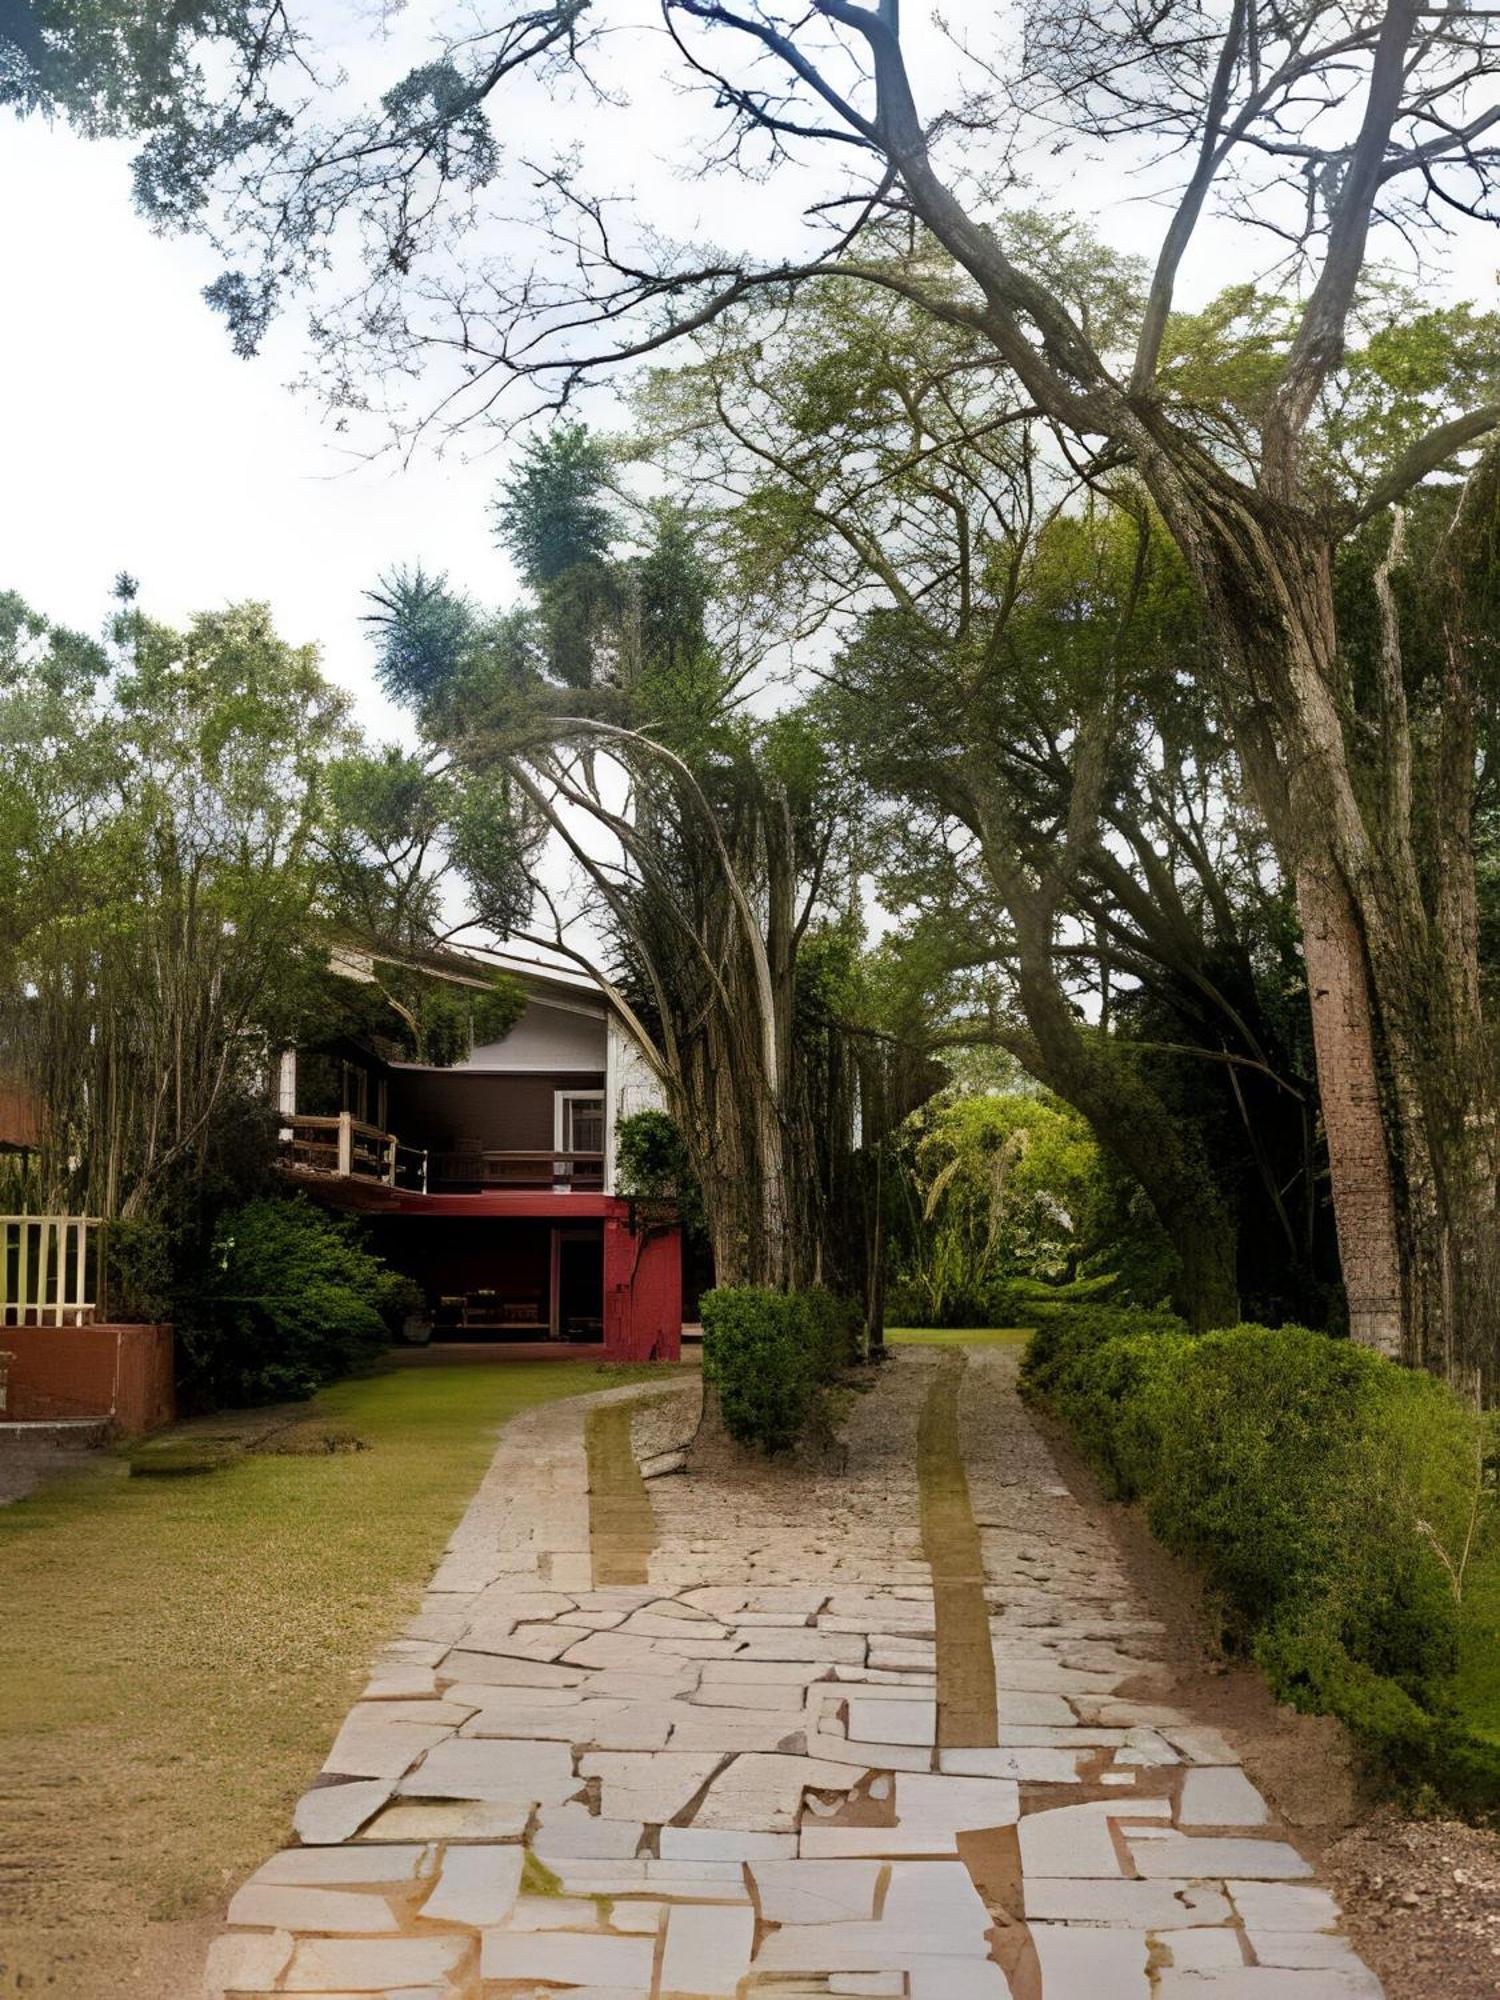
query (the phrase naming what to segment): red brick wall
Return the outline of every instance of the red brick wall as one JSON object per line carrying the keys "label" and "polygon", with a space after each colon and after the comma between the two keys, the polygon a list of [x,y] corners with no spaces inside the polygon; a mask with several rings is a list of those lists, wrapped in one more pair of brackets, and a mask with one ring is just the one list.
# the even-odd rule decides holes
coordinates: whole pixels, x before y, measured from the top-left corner
{"label": "red brick wall", "polygon": [[109,1419],[120,1434],[137,1435],[169,1424],[175,1416],[172,1329],[169,1325],[99,1324],[83,1326],[0,1326],[0,1351],[9,1352],[7,1421],[95,1417]]}

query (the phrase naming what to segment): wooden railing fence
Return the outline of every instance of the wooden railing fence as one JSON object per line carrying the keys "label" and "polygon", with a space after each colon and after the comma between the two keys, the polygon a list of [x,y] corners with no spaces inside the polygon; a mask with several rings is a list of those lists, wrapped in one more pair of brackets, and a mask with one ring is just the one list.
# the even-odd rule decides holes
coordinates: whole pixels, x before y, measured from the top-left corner
{"label": "wooden railing fence", "polygon": [[95,1319],[99,1284],[98,1219],[65,1215],[22,1215],[0,1216],[0,1325],[85,1325]]}

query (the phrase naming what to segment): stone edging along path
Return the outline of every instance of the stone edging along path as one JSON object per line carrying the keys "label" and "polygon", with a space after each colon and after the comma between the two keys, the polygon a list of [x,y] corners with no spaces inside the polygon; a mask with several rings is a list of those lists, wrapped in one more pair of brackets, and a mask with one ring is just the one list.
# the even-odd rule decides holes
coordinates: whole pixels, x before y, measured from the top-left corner
{"label": "stone edging along path", "polygon": [[547,1405],[513,1420],[414,1621],[384,1651],[294,1821],[299,1839],[240,1888],[207,1967],[210,1996],[409,2000],[803,2000],[826,1995],[978,2000],[1376,2000],[1382,1990],[1337,1930],[1338,1914],[1219,1734],[1173,1704],[1170,1671],[1155,1658],[1162,1629],[1135,1600],[1107,1526],[1072,1498],[1015,1392],[1014,1351],[900,1349],[850,1414],[840,1471],[769,1467],[729,1453],[687,1475],[642,1482],[629,1441],[632,1415],[662,1391],[629,1389]]}

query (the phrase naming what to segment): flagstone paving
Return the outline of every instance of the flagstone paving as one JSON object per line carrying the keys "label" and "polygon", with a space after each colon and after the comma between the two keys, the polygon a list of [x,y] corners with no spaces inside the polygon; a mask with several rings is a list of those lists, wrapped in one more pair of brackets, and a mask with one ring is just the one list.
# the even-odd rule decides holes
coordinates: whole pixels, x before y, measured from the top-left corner
{"label": "flagstone paving", "polygon": [[848,1462],[819,1471],[724,1461],[636,1489],[619,1407],[641,1397],[630,1389],[545,1406],[512,1421],[416,1617],[384,1650],[294,1821],[298,1840],[239,1889],[209,1960],[205,1991],[216,2000],[296,1994],[330,2000],[806,2000],[827,1995],[945,2000],[1378,2000],[1381,1988],[1338,1931],[1338,1912],[1220,1735],[1174,1704],[1171,1672],[1155,1657],[1162,1628],[1134,1597],[1106,1523],[1072,1498],[1014,1390],[1015,1355],[999,1348],[900,1351],[855,1405],[844,1434]]}

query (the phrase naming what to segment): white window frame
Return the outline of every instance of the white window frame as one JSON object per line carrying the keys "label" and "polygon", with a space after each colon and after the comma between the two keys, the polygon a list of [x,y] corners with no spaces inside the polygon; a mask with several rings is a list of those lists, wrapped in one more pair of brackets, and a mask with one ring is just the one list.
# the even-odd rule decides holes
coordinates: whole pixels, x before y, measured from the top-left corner
{"label": "white window frame", "polygon": [[561,1155],[577,1150],[571,1144],[570,1115],[567,1107],[578,1100],[599,1105],[601,1124],[601,1140],[606,1136],[604,1131],[607,1094],[602,1086],[585,1089],[554,1090],[554,1148]]}

